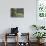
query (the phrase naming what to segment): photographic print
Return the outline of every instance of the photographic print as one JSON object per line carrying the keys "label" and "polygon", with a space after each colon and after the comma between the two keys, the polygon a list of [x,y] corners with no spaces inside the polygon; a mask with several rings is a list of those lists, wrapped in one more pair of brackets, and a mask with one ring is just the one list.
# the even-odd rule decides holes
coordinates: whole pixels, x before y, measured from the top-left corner
{"label": "photographic print", "polygon": [[24,8],[11,8],[11,17],[24,17]]}
{"label": "photographic print", "polygon": [[37,0],[37,14],[40,18],[43,17],[43,18],[46,17],[46,0]]}

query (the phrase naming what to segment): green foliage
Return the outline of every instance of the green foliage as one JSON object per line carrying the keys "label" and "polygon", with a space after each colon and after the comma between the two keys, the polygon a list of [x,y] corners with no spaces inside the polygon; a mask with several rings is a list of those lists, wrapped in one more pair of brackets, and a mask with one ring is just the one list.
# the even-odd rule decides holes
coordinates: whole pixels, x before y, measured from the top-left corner
{"label": "green foliage", "polygon": [[45,26],[39,26],[39,27],[36,25],[32,25],[34,29],[35,26],[36,30],[42,29],[45,29]]}
{"label": "green foliage", "polygon": [[41,26],[40,29],[44,29],[45,27],[46,26]]}
{"label": "green foliage", "polygon": [[38,30],[38,27],[36,25],[32,25],[33,29],[35,26],[36,30]]}
{"label": "green foliage", "polygon": [[46,33],[44,32],[36,32],[33,34],[37,39],[42,39],[45,35],[46,37]]}

